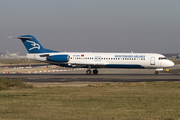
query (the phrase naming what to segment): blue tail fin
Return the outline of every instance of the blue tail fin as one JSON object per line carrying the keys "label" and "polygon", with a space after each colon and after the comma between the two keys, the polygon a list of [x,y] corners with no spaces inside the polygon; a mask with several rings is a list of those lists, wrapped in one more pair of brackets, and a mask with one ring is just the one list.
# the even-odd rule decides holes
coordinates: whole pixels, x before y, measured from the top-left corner
{"label": "blue tail fin", "polygon": [[19,36],[18,39],[22,39],[21,40],[29,53],[46,53],[47,52],[43,47],[36,39],[34,36],[30,35],[22,35],[24,36]]}

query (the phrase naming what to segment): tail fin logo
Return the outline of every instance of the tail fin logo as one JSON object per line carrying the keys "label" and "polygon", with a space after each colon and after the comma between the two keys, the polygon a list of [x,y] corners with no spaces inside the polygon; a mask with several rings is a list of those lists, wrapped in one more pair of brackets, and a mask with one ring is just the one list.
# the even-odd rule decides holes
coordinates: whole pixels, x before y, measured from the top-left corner
{"label": "tail fin logo", "polygon": [[40,49],[40,45],[32,41],[28,41],[28,40],[26,41],[33,44],[30,45],[35,46],[29,49],[29,50],[38,49],[39,50]]}

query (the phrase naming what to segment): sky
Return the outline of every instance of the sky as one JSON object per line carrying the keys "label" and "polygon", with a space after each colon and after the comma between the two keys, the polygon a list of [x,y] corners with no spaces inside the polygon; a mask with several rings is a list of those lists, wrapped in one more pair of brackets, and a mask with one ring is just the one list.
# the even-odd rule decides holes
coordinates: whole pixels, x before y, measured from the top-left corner
{"label": "sky", "polygon": [[20,40],[13,39],[9,39],[8,36],[32,35],[42,44],[44,48],[61,51],[74,52],[126,52],[155,53],[180,53],[180,7],[180,0],[0,0],[0,53],[6,52],[8,49],[10,53],[19,52],[22,54],[27,54],[27,51]]}

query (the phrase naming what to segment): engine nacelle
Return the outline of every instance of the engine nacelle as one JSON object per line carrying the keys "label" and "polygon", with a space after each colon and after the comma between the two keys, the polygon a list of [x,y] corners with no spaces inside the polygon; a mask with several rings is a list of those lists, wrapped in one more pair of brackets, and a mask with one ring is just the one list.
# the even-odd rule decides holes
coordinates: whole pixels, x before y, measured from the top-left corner
{"label": "engine nacelle", "polygon": [[51,56],[50,56],[46,58],[48,61],[57,62],[69,62],[70,57],[68,56],[70,55],[53,55]]}

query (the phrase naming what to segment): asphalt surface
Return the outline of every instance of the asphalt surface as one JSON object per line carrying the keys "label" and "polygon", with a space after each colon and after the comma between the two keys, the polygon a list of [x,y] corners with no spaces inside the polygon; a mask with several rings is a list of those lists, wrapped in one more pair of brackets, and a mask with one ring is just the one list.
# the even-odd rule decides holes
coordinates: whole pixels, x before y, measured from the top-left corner
{"label": "asphalt surface", "polygon": [[31,65],[31,67],[44,66],[49,66],[51,64],[26,64],[24,65],[4,65],[0,66],[0,68],[7,67],[13,68],[16,67],[30,67]]}
{"label": "asphalt surface", "polygon": [[[33,73],[9,74],[5,74],[1,73],[0,76],[0,78],[19,78],[27,82],[43,83],[47,82],[45,83],[68,83],[66,84],[75,83],[79,83],[77,82],[84,83],[93,83],[112,82],[116,83],[123,82],[144,82],[163,81],[180,81],[180,75],[179,73],[180,69],[180,65],[175,65],[174,67],[169,70],[171,71],[165,72],[167,71],[161,72],[157,75],[154,74],[154,70],[140,69],[98,69],[99,71],[98,75],[86,75],[86,69],[81,70],[77,70],[69,71],[70,70],[57,72],[43,73]],[[36,67],[38,68],[33,68],[34,70],[38,69],[40,70],[45,68],[40,67]],[[47,70],[51,70],[55,68],[48,68],[47,69]],[[8,69],[10,71],[14,69]],[[56,68],[57,69],[63,69],[61,68]]]}
{"label": "asphalt surface", "polygon": [[[87,75],[84,73],[82,72],[85,72],[84,70],[82,71],[77,72],[79,73],[67,72],[58,73],[54,73],[32,74],[0,74],[0,78],[20,78],[27,82],[144,82],[161,81],[180,81],[180,74],[167,74],[161,73],[157,75],[151,74],[130,74],[105,74],[91,75]],[[80,72],[82,73],[80,74],[79,72]]]}

